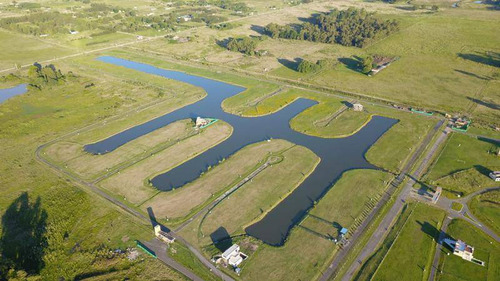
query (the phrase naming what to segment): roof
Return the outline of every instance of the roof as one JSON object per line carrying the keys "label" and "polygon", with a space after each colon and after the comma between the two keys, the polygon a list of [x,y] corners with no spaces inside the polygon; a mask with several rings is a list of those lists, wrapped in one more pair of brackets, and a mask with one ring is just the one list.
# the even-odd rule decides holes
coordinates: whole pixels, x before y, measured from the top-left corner
{"label": "roof", "polygon": [[348,229],[346,228],[342,228],[340,231],[340,233],[345,235],[346,233],[347,235]]}
{"label": "roof", "polygon": [[222,255],[222,258],[227,260],[228,259],[232,256],[233,256],[235,252],[239,251],[239,246],[237,244],[233,244],[232,246],[225,251],[224,252]]}

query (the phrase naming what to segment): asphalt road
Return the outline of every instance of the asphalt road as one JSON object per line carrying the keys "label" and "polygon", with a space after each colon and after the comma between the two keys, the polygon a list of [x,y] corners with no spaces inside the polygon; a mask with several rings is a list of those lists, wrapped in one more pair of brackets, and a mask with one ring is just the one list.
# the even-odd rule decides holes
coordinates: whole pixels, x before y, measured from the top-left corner
{"label": "asphalt road", "polygon": [[[362,223],[349,239],[349,243],[341,249],[339,251],[330,265],[320,278],[321,281],[327,281],[333,276],[338,273],[339,267],[348,255],[352,248],[374,218],[379,211],[389,200],[398,187],[403,181],[406,175],[410,170],[423,152],[444,122],[444,120],[440,120],[428,134],[417,149],[410,158],[403,168],[401,172],[391,184],[388,190],[384,194],[381,199]],[[385,233],[385,228],[381,230],[377,229],[374,235],[376,234],[380,235]],[[359,264],[359,257],[353,265],[354,266]],[[351,273],[352,276],[355,273]]]}
{"label": "asphalt road", "polygon": [[439,259],[442,249],[442,242],[446,235],[446,233],[448,226],[452,219],[451,217],[447,216],[446,216],[441,227],[440,233],[436,247],[436,249],[429,277],[428,281],[433,281],[436,275],[436,271],[438,270],[439,263]]}
{"label": "asphalt road", "polygon": [[[372,255],[385,237],[394,221],[400,213],[406,203],[406,201],[411,192],[413,186],[416,182],[416,179],[420,178],[439,147],[446,139],[450,131],[448,127],[442,131],[438,138],[426,155],[418,167],[412,175],[398,196],[394,204],[372,235],[367,243],[356,259],[356,261],[364,261]],[[341,281],[348,281],[352,279],[361,266],[362,263],[358,262],[354,262],[342,278]],[[434,128],[439,128],[443,121],[442,121]]]}

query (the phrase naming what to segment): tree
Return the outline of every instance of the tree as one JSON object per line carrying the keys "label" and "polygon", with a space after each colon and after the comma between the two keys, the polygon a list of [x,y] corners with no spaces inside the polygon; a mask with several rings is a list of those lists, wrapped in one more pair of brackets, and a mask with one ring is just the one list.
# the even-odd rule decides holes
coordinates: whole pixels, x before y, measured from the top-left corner
{"label": "tree", "polygon": [[363,58],[362,58],[360,62],[360,68],[362,73],[368,74],[370,73],[372,68],[373,68],[373,63],[374,61],[372,56],[367,56]]}

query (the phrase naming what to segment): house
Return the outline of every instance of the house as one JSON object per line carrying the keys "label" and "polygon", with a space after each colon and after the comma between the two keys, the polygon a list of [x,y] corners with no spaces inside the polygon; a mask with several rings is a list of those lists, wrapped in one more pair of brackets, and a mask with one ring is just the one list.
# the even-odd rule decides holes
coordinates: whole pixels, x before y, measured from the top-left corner
{"label": "house", "polygon": [[348,233],[348,229],[343,227],[340,231],[340,235],[343,236],[344,236]]}
{"label": "house", "polygon": [[209,124],[209,120],[199,117],[197,117],[196,122],[196,127],[200,127],[207,126]]}
{"label": "house", "polygon": [[224,262],[234,267],[234,268],[238,268],[238,265],[242,263],[247,257],[248,256],[239,251],[241,250],[240,249],[239,245],[235,244],[232,245],[232,246],[225,251],[224,252],[221,257]]}
{"label": "house", "polygon": [[452,249],[453,249],[453,254],[458,256],[465,260],[473,262],[480,265],[484,266],[484,262],[474,258],[473,255],[474,251],[474,247],[471,246],[466,244],[465,242],[461,240],[455,241],[451,239],[446,238],[442,241],[446,244]]}
{"label": "house", "polygon": [[79,33],[79,32],[74,30],[70,30],[70,34],[75,35]]}
{"label": "house", "polygon": [[154,228],[155,236],[162,241],[168,244],[170,244],[174,242],[175,240],[175,238],[167,233],[161,230],[161,226],[160,225],[156,225]]}
{"label": "house", "polygon": [[491,178],[496,182],[500,182],[500,171],[493,171],[489,173],[490,178]]}
{"label": "house", "polygon": [[363,111],[363,109],[364,109],[362,104],[358,103],[354,103],[356,104],[353,104],[353,110],[356,111]]}

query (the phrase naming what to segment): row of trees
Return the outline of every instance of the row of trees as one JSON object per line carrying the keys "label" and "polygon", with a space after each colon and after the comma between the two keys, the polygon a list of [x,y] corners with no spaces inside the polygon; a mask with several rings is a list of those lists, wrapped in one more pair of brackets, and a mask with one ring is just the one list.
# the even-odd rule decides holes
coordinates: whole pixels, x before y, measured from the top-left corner
{"label": "row of trees", "polygon": [[298,25],[280,25],[273,23],[267,25],[264,32],[272,38],[280,38],[300,40],[306,40],[315,42],[330,43],[337,43],[346,46],[351,46],[362,47],[377,39],[388,35],[398,30],[399,26],[398,22],[394,20],[382,20],[378,18],[372,13],[367,12],[363,9],[350,8],[346,10],[334,10],[329,13],[318,15],[309,22]]}

